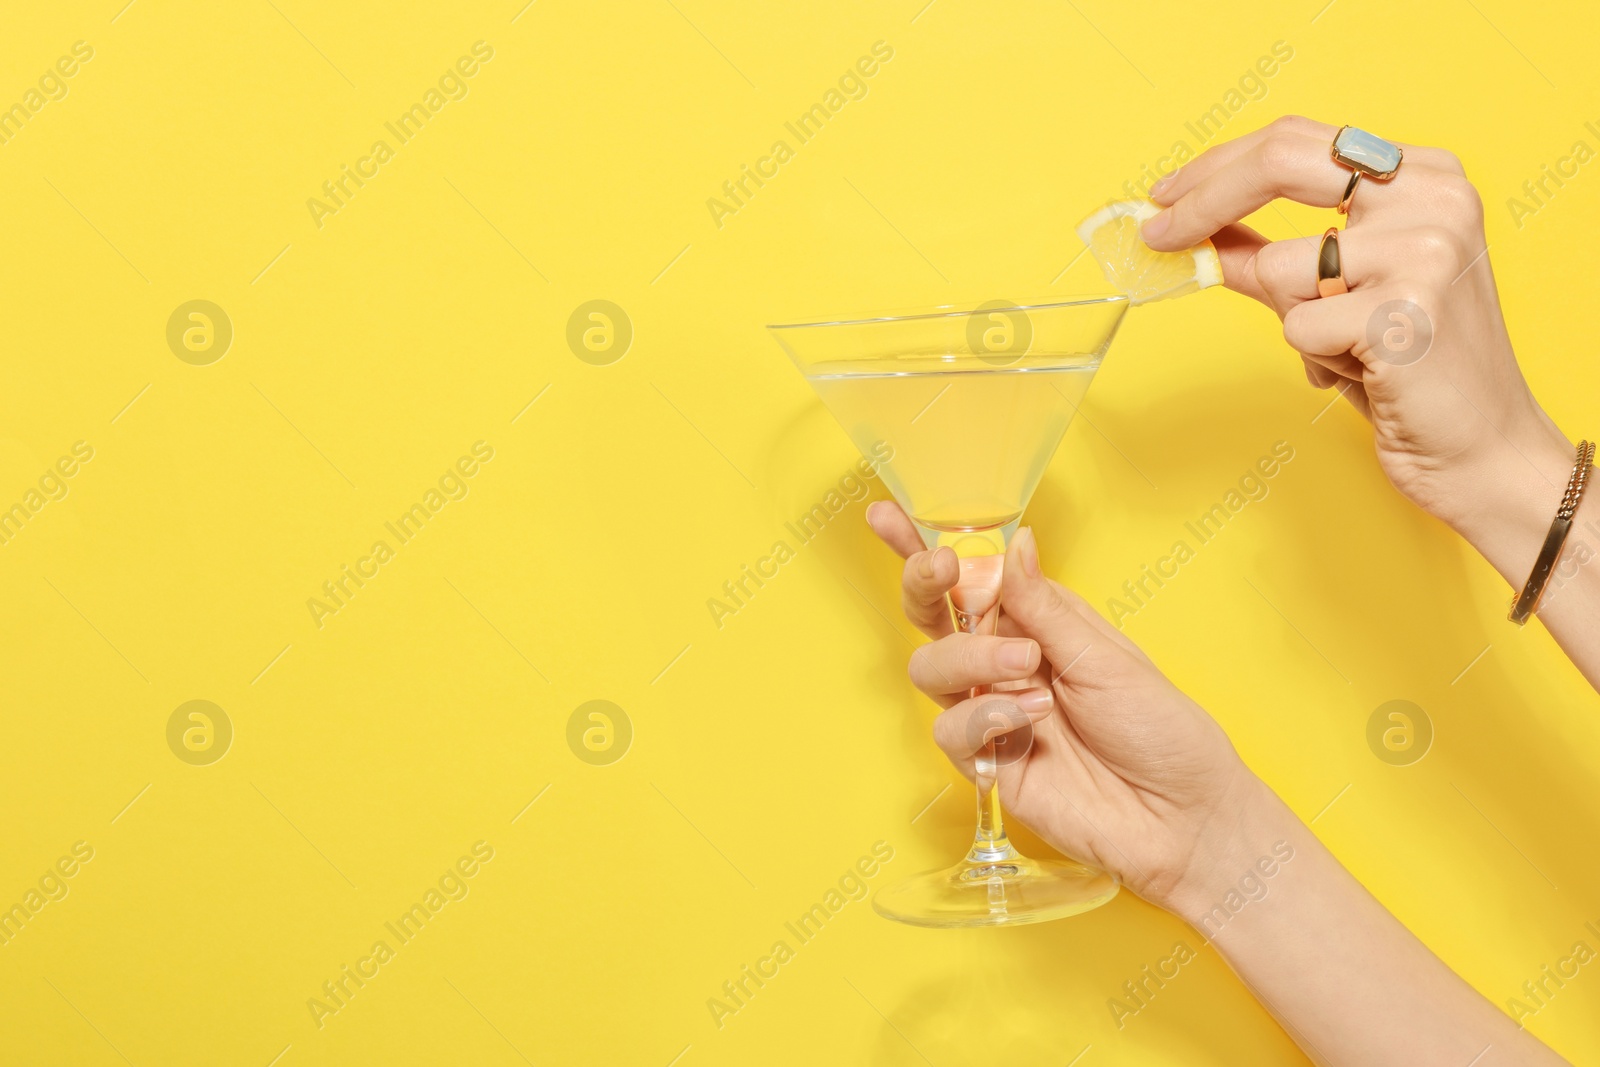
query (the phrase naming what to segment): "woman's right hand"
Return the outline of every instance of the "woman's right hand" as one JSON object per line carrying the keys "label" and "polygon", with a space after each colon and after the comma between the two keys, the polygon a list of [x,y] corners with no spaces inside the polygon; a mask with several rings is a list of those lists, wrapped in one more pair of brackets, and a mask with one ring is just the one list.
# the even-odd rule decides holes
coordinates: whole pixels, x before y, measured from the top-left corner
{"label": "woman's right hand", "polygon": [[1364,178],[1355,190],[1349,221],[1339,240],[1348,294],[1318,297],[1317,268],[1320,235],[1271,243],[1238,220],[1281,197],[1324,208],[1336,207],[1352,172],[1329,158],[1337,126],[1288,116],[1262,129],[1210,149],[1152,188],[1152,197],[1166,209],[1144,225],[1145,240],[1158,251],[1188,248],[1211,236],[1222,257],[1226,285],[1271,307],[1282,319],[1285,339],[1304,358],[1308,379],[1319,389],[1333,385],[1372,422],[1379,463],[1396,488],[1420,507],[1451,524],[1499,566],[1514,544],[1530,563],[1562,492],[1575,455],[1572,445],[1536,403],[1516,363],[1487,255],[1482,203],[1456,156],[1442,149],[1404,145],[1401,169],[1387,182]]}

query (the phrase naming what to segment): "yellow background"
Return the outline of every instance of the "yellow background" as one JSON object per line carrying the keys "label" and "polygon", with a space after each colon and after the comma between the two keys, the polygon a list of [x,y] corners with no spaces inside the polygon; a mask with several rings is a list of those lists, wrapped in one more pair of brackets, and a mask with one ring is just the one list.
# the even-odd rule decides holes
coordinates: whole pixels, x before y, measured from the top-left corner
{"label": "yellow background", "polygon": [[[1295,51],[1224,136],[1292,111],[1459,151],[1488,204],[1490,252],[1524,369],[1571,437],[1599,433],[1592,288],[1600,162],[1517,228],[1505,202],[1600,120],[1593,5],[1352,0],[1195,5],[920,0],[775,6],[702,0],[323,5],[297,0],[102,0],[13,6],[0,39],[0,104],[17,100],[79,39],[95,54],[0,153],[5,354],[0,505],[10,507],[79,439],[96,454],[0,553],[5,624],[0,905],[17,901],[80,839],[95,855],[0,953],[0,1060],[27,1064],[512,1063],[1161,1064],[1299,1063],[1300,1054],[1208,949],[1119,1030],[1106,1001],[1193,931],[1130,895],[1076,920],[1005,932],[939,933],[894,926],[853,902],[719,1030],[705,1004],[880,839],[896,854],[872,885],[953,859],[970,837],[970,795],[928,740],[932,710],[906,684],[895,560],[869,537],[857,502],[719,630],[705,604],[845,474],[855,454],[761,326],[829,312],[1103,292],[1071,224],[1166,151],[1279,40]],[[1101,604],[1279,440],[1296,458],[1126,629],[1218,718],[1256,769],[1395,913],[1486,995],[1502,1004],[1600,921],[1600,704],[1539,626],[1509,627],[1504,582],[1385,484],[1358,416],[1309,388],[1269,312],[1222,291],[1134,312],[1031,508],[1047,567]],[[455,500],[320,629],[305,604],[480,439],[496,451]],[[825,129],[719,229],[704,204],[881,39],[895,54]],[[305,205],[479,39],[495,57],[320,230]],[[307,1004],[480,839],[495,858],[337,1014],[316,1025]],[[1528,1025],[1577,1062],[1600,1061],[1600,967],[1590,965]],[[1386,766],[1366,746],[1367,716],[1391,698],[1422,706],[1437,738],[1416,765]],[[220,362],[193,367],[167,348],[168,316],[194,298],[225,308],[236,336]],[[223,707],[236,734],[223,760],[192,767],[167,748],[168,716],[194,698]],[[624,307],[635,335],[621,361],[594,367],[567,349],[568,315],[593,298]],[[590,699],[624,708],[635,735],[623,760],[591,767],[567,746],[568,717]],[[1317,232],[1332,214],[1285,204],[1254,220],[1273,237]]]}

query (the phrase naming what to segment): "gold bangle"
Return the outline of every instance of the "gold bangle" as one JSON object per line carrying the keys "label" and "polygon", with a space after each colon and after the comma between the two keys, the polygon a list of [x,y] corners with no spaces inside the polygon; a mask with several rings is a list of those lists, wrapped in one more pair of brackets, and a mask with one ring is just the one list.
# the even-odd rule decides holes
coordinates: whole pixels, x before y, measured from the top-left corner
{"label": "gold bangle", "polygon": [[1513,599],[1508,619],[1520,626],[1537,610],[1550,576],[1559,560],[1575,514],[1581,502],[1595,455],[1595,444],[1586,440],[1579,443],[1575,465],[1554,520],[1528,579],[1519,596]]}

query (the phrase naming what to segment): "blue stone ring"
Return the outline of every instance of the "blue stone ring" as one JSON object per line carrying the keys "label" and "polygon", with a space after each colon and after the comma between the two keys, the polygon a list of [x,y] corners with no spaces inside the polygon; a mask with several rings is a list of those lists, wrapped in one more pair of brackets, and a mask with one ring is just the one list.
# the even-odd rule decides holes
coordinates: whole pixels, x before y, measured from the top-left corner
{"label": "blue stone ring", "polygon": [[1403,156],[1402,148],[1394,144],[1358,128],[1345,125],[1338,132],[1331,145],[1331,157],[1334,162],[1351,169],[1352,173],[1338,206],[1339,213],[1348,215],[1357,186],[1364,175],[1377,180],[1389,180],[1398,172]]}

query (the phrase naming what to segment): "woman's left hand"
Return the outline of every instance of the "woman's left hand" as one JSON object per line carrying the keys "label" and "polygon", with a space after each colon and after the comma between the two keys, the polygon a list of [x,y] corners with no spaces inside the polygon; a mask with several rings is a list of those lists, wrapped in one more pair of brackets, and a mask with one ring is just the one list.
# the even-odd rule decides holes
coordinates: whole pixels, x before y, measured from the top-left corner
{"label": "woman's left hand", "polygon": [[[970,780],[976,776],[974,756],[988,738],[1012,730],[998,772],[1001,800],[1007,811],[1062,852],[1112,872],[1139,895],[1171,909],[1198,885],[1209,885],[1221,857],[1228,854],[1234,819],[1271,794],[1243,764],[1219,725],[1171,683],[1137,647],[1078,596],[1042,575],[1031,529],[1017,532],[1005,558],[998,635],[952,632],[946,598],[958,579],[957,559],[949,548],[927,551],[903,510],[884,500],[869,507],[868,520],[880,537],[907,559],[903,586],[906,612],[921,629],[938,639],[914,651],[909,668],[913,684],[946,709],[934,723],[934,740]],[[970,689],[996,685],[995,691],[971,698]]]}

